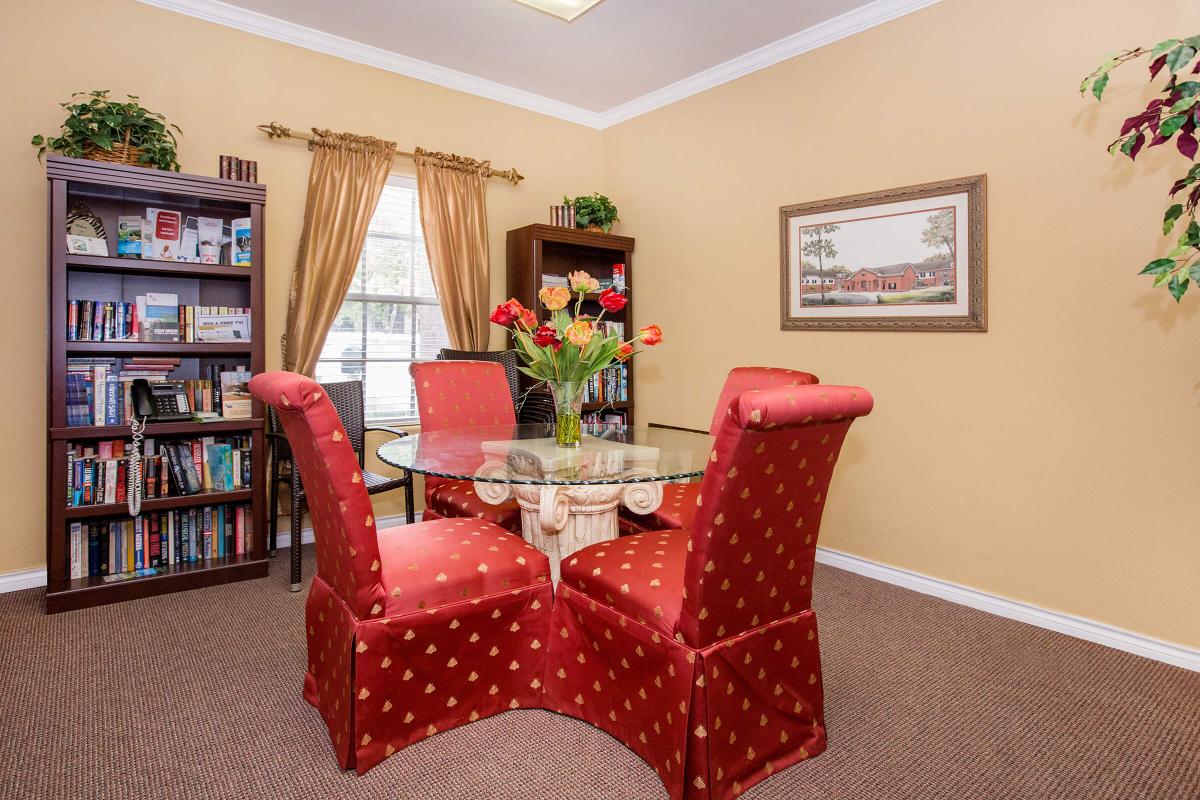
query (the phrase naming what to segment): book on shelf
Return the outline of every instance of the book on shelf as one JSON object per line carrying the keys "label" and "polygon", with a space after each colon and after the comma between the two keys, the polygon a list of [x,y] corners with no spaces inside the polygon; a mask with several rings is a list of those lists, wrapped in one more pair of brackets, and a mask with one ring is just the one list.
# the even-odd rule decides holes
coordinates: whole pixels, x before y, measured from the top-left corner
{"label": "book on shelf", "polygon": [[178,295],[169,293],[148,293],[136,297],[139,319],[143,321],[139,333],[142,340],[150,342],[180,342],[180,325]]}
{"label": "book on shelf", "polygon": [[165,209],[147,208],[147,218],[151,232],[151,259],[174,261],[179,251],[182,233],[183,223],[181,212]]}
{"label": "book on shelf", "polygon": [[253,516],[247,503],[235,504],[215,504],[192,508],[143,513],[137,516],[71,523],[68,528],[68,574],[71,579],[102,577],[106,579],[128,579],[165,571],[172,566],[240,556],[252,551]]}
{"label": "book on shelf", "polygon": [[[142,461],[142,494],[145,499],[193,495],[203,491],[235,491],[251,487],[253,460],[250,436],[205,437],[164,441],[144,439]],[[126,501],[128,460],[126,440],[107,440],[94,443],[69,443],[67,449],[66,506],[72,508],[122,503]]]}
{"label": "book on shelf", "polygon": [[[66,381],[66,421],[68,426],[113,425],[128,424],[132,413],[132,381],[141,378],[153,383],[170,380],[180,383],[192,412],[203,415],[202,420],[208,422],[230,419],[247,419],[251,417],[252,407],[249,394],[235,396],[234,410],[243,416],[229,416],[224,413],[222,377],[227,371],[224,365],[211,363],[201,371],[207,377],[182,379],[172,378],[172,373],[181,367],[182,359],[177,357],[142,356],[124,358],[102,357],[68,358]],[[242,376],[235,383],[245,391],[244,384],[249,381],[250,373],[238,366],[236,374]]]}
{"label": "book on shelf", "polygon": [[606,368],[592,375],[585,384],[583,396],[583,403],[601,403],[624,402],[628,400],[628,364],[618,364]]}
{"label": "book on shelf", "polygon": [[68,301],[67,318],[67,341],[136,341],[139,320],[136,303],[82,299],[73,299]]}
{"label": "book on shelf", "polygon": [[142,258],[142,235],[143,217],[136,216],[118,216],[118,232],[117,255],[122,258]]}
{"label": "book on shelf", "polygon": [[252,417],[252,397],[248,388],[248,383],[251,378],[251,373],[240,366],[233,370],[220,373],[221,413],[225,419],[247,419]]}

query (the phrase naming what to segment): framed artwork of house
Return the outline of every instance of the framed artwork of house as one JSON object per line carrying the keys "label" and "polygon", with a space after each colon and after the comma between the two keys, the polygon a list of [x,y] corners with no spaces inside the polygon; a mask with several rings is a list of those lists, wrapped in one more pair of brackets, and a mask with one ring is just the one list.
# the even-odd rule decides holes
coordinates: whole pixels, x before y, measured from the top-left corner
{"label": "framed artwork of house", "polygon": [[781,263],[781,328],[785,330],[853,330],[986,331],[986,175],[974,176],[781,207],[779,214]]}

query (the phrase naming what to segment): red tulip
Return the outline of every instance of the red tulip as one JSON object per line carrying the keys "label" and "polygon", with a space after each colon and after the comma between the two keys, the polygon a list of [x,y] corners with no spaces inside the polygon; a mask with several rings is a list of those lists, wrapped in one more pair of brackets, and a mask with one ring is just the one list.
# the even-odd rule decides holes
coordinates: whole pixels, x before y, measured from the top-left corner
{"label": "red tulip", "polygon": [[643,343],[649,346],[655,346],[663,341],[663,333],[661,327],[655,324],[639,328],[639,337]]}
{"label": "red tulip", "polygon": [[522,326],[529,330],[536,328],[538,324],[536,314],[532,311],[524,308],[519,317],[519,321]]}
{"label": "red tulip", "polygon": [[533,334],[532,338],[534,343],[540,347],[551,347],[556,351],[561,348],[562,342],[557,337],[555,329],[548,325],[541,325]]}
{"label": "red tulip", "polygon": [[619,346],[616,355],[616,359],[622,362],[626,360],[633,354],[634,350],[632,343],[628,342],[622,342]]}
{"label": "red tulip", "polygon": [[506,327],[509,327],[520,318],[522,314],[526,311],[519,301],[513,298],[499,305],[498,305],[489,318],[493,323]]}
{"label": "red tulip", "polygon": [[603,307],[607,311],[614,313],[620,311],[624,308],[628,301],[624,294],[617,292],[609,288],[600,293],[598,301]]}

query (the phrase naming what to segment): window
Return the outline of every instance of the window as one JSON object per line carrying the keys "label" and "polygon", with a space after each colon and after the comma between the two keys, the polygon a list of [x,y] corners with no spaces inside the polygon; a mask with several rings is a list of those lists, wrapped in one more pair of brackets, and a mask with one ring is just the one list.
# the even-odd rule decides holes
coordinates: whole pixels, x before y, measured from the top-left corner
{"label": "window", "polygon": [[395,177],[388,180],[370,225],[356,273],[343,304],[327,336],[314,376],[320,382],[363,380],[367,421],[403,421],[417,419],[415,392],[408,370],[410,362],[432,360],[440,348],[448,346],[448,337],[434,288],[420,225],[416,186],[414,179]]}

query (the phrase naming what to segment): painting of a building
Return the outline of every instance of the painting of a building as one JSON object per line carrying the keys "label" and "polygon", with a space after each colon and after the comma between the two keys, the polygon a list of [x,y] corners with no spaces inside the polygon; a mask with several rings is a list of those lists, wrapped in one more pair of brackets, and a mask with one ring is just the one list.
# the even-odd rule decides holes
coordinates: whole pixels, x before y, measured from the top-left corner
{"label": "painting of a building", "polygon": [[859,269],[842,282],[842,287],[845,291],[858,292],[877,292],[908,291],[916,287],[918,278],[916,269],[912,263],[907,262],[884,266]]}

